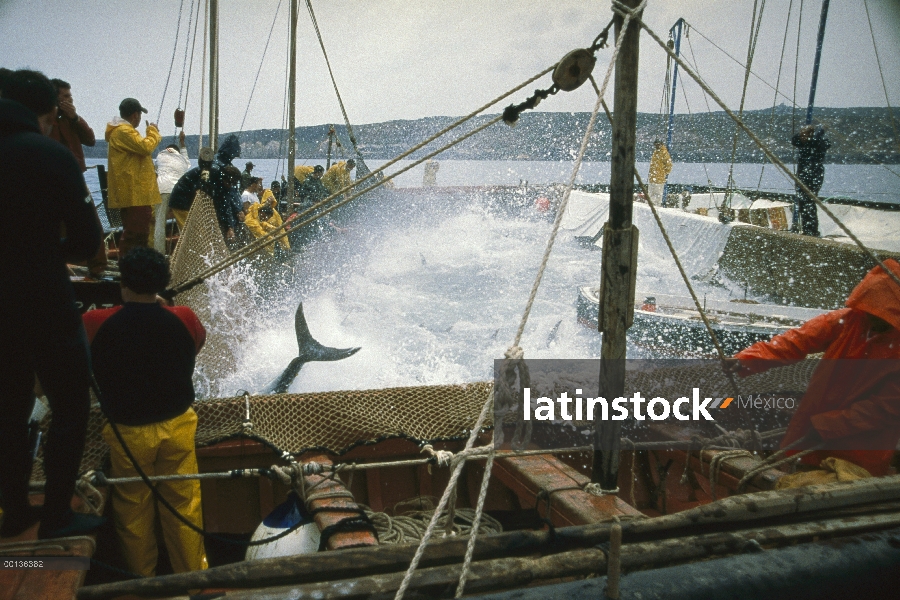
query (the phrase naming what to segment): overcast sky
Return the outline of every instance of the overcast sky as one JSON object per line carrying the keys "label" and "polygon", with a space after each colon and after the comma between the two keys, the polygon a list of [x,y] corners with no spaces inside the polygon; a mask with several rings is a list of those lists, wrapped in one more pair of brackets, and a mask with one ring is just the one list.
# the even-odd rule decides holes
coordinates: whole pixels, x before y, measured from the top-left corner
{"label": "overcast sky", "polygon": [[[588,46],[611,17],[608,0],[313,0],[313,6],[351,122],[364,123],[442,115],[461,116],[556,62],[571,49]],[[191,77],[182,84],[191,0],[128,1],[124,0],[0,0],[0,67],[29,67],[71,82],[77,109],[101,136],[104,125],[115,113],[122,97],[137,97],[150,111],[151,121],[161,112],[163,134],[173,133],[172,112],[179,103],[187,110],[186,131],[199,133],[203,50],[202,21],[198,32]],[[270,0],[221,0],[220,131],[237,131],[250,104],[244,130],[282,127],[287,61],[288,1]],[[739,106],[744,69],[704,39],[704,35],[742,62],[746,59],[753,5],[751,0],[650,0],[644,21],[663,36],[680,16],[694,26],[681,51],[730,106]],[[831,3],[816,101],[818,107],[887,106],[863,0],[839,0]],[[768,0],[752,70],[774,87],[781,63],[780,101],[806,106],[822,0]],[[343,122],[306,7],[302,2],[298,28],[297,125]],[[891,107],[900,103],[900,0],[867,0]],[[646,34],[641,41],[639,111],[659,112],[667,60],[662,52]],[[558,94],[539,105],[542,111],[590,111],[594,92],[585,85],[575,92]],[[746,101],[747,108],[771,108],[776,92],[752,76]],[[685,89],[692,112],[708,109],[695,83],[687,81]],[[611,51],[602,49],[594,75],[601,80]],[[798,12],[803,5],[795,97],[794,74],[798,43]],[[164,104],[162,100],[174,48],[176,52]],[[528,96],[536,84],[512,97],[517,103]],[[687,112],[684,96],[678,92],[677,112]],[[251,88],[262,63],[260,78],[251,100]],[[182,15],[181,30],[175,47],[180,6]],[[271,41],[264,61],[263,51],[271,31]],[[550,86],[549,75],[538,84]],[[509,99],[490,112],[500,112]]]}

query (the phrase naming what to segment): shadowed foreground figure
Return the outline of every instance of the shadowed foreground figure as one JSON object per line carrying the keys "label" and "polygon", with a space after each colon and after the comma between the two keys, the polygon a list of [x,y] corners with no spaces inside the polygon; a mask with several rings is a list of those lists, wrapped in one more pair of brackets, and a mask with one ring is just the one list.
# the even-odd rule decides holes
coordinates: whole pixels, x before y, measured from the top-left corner
{"label": "shadowed foreground figure", "polygon": [[[102,239],[102,229],[84,183],[81,168],[70,150],[46,136],[56,121],[57,91],[43,74],[24,70],[7,74],[0,103],[0,178],[3,182],[28,181],[27,197],[17,185],[4,185],[0,195],[6,207],[19,206],[25,197],[32,211],[41,218],[29,220],[28,227],[7,227],[0,239],[0,303],[7,315],[0,322],[0,491],[3,514],[0,537],[16,536],[29,529],[41,516],[40,538],[87,534],[103,522],[98,516],[73,514],[70,505],[83,450],[90,403],[89,393],[90,367],[84,332],[66,266],[66,260],[85,260],[94,255]],[[43,516],[28,503],[28,485],[33,461],[28,425],[34,404],[35,374],[39,378],[53,414],[44,449],[43,464],[46,480]],[[63,224],[67,234],[63,240],[60,234]]]}

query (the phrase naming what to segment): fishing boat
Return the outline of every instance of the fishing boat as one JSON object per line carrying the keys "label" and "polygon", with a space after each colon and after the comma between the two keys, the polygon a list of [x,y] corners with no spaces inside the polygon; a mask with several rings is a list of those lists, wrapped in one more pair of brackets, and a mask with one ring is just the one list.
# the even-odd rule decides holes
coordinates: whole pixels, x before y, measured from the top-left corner
{"label": "fishing boat", "polygon": [[[636,345],[655,351],[689,357],[715,357],[716,349],[691,297],[638,292],[635,297],[640,299],[634,306],[634,320],[629,332],[629,340]],[[758,341],[765,341],[828,311],[799,307],[762,304],[754,300],[734,299],[728,301],[704,299],[703,309],[724,352],[730,356]],[[578,321],[584,325],[597,329],[600,286],[583,286],[578,289],[576,304]]]}
{"label": "fishing boat", "polygon": [[[614,598],[646,576],[702,592],[700,573],[680,582],[670,569],[702,569],[704,561],[719,568],[715,584],[730,593],[744,574],[736,567],[752,553],[763,596],[790,592],[800,576],[811,593],[838,589],[829,577],[838,562],[849,577],[882,569],[864,581],[854,580],[854,591],[875,598],[885,575],[897,575],[896,527],[900,527],[900,477],[895,476],[776,491],[785,471],[767,456],[784,431],[768,423],[748,431],[739,411],[687,429],[660,422],[622,429],[614,421],[598,424],[591,444],[577,431],[568,446],[551,450],[537,446],[542,426],[524,448],[494,443],[510,424],[487,411],[503,379],[493,382],[296,394],[220,394],[195,406],[199,418],[197,440],[209,570],[132,580],[102,568],[116,567],[116,552],[102,537],[0,544],[0,555],[94,557],[87,587],[82,570],[61,571],[55,578],[38,571],[0,571],[3,589],[24,598],[182,597],[192,594],[232,598],[271,597],[309,598],[448,597],[458,594],[577,596],[574,585]],[[632,222],[613,222],[624,213],[610,210],[604,254],[607,310],[601,320],[604,347],[602,377],[623,358],[636,254],[617,256],[613,247],[631,252],[638,242],[616,232],[631,231]],[[193,307],[204,322],[212,318],[209,296],[215,281],[202,270],[224,258],[221,234],[209,218],[211,205],[196,201],[173,263],[174,283],[200,279],[175,300]],[[615,154],[609,205],[630,206],[633,198],[634,129],[626,117],[636,111],[638,22],[631,20],[618,53],[615,143],[625,151]],[[109,486],[121,484],[104,476],[103,414],[93,408],[74,508],[102,514]],[[756,393],[802,394],[815,363],[802,362],[754,385]],[[702,376],[724,378],[720,366],[691,371],[674,367],[642,376],[663,395]],[[256,535],[303,536],[303,540],[285,545],[294,554],[247,561],[247,542]],[[234,350],[224,337],[210,340],[198,362],[227,369]],[[822,558],[808,570],[776,571],[773,562],[797,552]],[[44,479],[39,456],[31,482],[38,493]],[[318,538],[317,552],[300,553],[315,532]],[[226,280],[230,300],[242,292],[234,280]],[[627,377],[623,376],[609,391],[621,394]],[[627,26],[619,14],[615,34]]]}

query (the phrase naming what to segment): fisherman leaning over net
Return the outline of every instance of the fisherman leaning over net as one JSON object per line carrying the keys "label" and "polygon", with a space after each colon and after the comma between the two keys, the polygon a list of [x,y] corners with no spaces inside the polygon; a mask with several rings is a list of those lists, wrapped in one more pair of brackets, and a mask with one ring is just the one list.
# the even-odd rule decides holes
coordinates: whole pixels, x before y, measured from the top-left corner
{"label": "fisherman leaning over net", "polygon": [[[803,444],[795,452],[822,443],[826,444],[822,450],[805,455],[801,462],[813,468],[829,457],[845,460],[863,468],[875,476],[888,475],[900,435],[900,296],[900,287],[878,266],[870,271],[847,299],[845,308],[824,314],[767,342],[759,342],[739,353],[729,361],[731,370],[743,376],[804,359],[809,354],[825,352],[814,373],[799,408],[792,418],[781,448],[803,439]],[[900,263],[890,258],[883,264],[900,276]]]}
{"label": "fisherman leaning over net", "polygon": [[[3,259],[0,263],[0,304],[9,317],[0,320],[0,492],[3,514],[0,536],[16,536],[41,519],[39,538],[88,534],[103,522],[102,518],[72,513],[70,506],[83,450],[89,410],[90,365],[84,334],[65,260],[85,260],[93,256],[102,239],[102,230],[77,161],[69,150],[47,137],[56,119],[58,96],[53,84],[42,74],[22,69],[5,77],[0,102],[0,181],[28,181],[28,205],[42,218],[31,221],[28,227],[9,227],[0,238]],[[47,481],[42,515],[28,503],[28,486],[33,458],[28,426],[35,400],[35,375],[39,380],[53,413],[42,458]],[[2,198],[7,209],[22,202],[21,189],[5,184]],[[67,237],[59,237],[64,224]]]}
{"label": "fisherman leaning over net", "polygon": [[[170,272],[164,256],[151,248],[135,248],[120,261],[122,296],[125,304],[111,309],[89,311],[83,317],[89,340],[95,376],[101,392],[101,408],[109,420],[115,423],[142,470],[149,476],[198,473],[194,442],[198,416],[191,407],[195,398],[192,378],[196,354],[205,343],[206,331],[191,309],[183,306],[170,307],[161,305],[157,296],[169,284]],[[128,569],[145,576],[155,576],[158,554],[155,534],[156,504],[151,491],[143,482],[115,486],[112,493],[115,527]],[[158,514],[174,572],[205,569],[207,565],[203,537],[186,526],[166,509]],[[176,509],[198,527],[202,526],[200,485],[198,480],[160,481],[157,488]],[[135,477],[137,472],[110,427],[106,425],[102,434],[110,449],[112,477]]]}

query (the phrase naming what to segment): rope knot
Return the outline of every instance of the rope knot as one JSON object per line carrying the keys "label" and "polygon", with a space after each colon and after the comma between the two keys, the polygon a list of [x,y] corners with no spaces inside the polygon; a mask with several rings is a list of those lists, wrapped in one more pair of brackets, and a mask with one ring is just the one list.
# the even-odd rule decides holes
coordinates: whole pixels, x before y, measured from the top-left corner
{"label": "rope knot", "polygon": [[304,466],[302,466],[298,463],[294,462],[286,466],[274,465],[271,468],[271,472],[281,483],[290,488],[293,487],[294,482],[298,476],[302,474]]}
{"label": "rope knot", "polygon": [[522,360],[524,357],[524,351],[521,347],[514,345],[507,349],[504,354],[504,358],[511,360]]}
{"label": "rope knot", "polygon": [[310,461],[302,465],[302,473],[307,476],[312,475],[321,475],[324,469],[323,469],[322,465],[314,461]]}
{"label": "rope knot", "polygon": [[446,467],[450,466],[454,458],[454,453],[446,450],[434,450],[433,445],[427,444],[422,448],[421,452],[429,454],[431,457],[435,459],[436,463],[439,467]]}
{"label": "rope knot", "polygon": [[596,496],[600,496],[613,495],[618,494],[619,488],[617,487],[612,490],[604,490],[599,483],[587,483],[582,489],[587,493]]}

